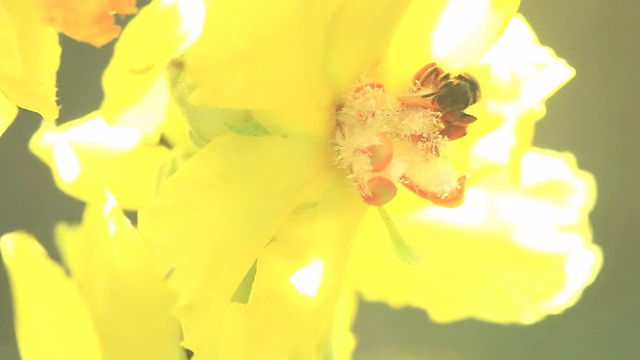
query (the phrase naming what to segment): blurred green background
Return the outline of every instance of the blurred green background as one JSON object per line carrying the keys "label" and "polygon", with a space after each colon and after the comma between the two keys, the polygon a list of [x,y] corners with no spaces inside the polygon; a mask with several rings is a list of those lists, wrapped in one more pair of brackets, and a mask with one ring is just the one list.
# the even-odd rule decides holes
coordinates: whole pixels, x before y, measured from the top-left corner
{"label": "blurred green background", "polygon": [[[547,102],[547,117],[538,123],[535,141],[537,146],[576,153],[580,167],[594,173],[598,182],[598,202],[591,216],[596,242],[604,249],[605,261],[602,272],[577,305],[561,315],[552,317],[532,326],[501,326],[472,321],[444,325],[431,323],[424,312],[413,309],[393,310],[381,304],[362,304],[355,327],[360,342],[354,358],[361,360],[395,359],[484,360],[518,359],[527,360],[561,360],[640,359],[640,242],[635,231],[639,223],[640,183],[638,157],[640,153],[640,125],[635,106],[638,102],[640,73],[636,68],[640,62],[640,5],[631,1],[575,0],[522,0],[521,11],[533,27],[544,45],[551,47],[577,69],[578,76]],[[27,141],[39,123],[36,115],[24,111],[0,140],[0,233],[21,229],[31,231],[56,256],[51,244],[53,223],[60,220],[79,221],[82,205],[61,193],[54,186],[47,168],[27,151]],[[96,108],[100,103],[99,70],[105,67],[112,50],[111,45],[98,49],[63,39],[64,50],[59,75],[61,119],[67,120],[81,116]],[[11,310],[11,302],[5,269],[0,265],[0,360],[18,359]]]}

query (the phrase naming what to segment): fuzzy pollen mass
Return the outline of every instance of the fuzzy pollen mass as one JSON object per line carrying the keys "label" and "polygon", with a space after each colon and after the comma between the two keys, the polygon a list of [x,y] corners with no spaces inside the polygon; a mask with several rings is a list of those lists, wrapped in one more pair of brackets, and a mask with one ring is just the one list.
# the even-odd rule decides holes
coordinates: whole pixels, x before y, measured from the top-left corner
{"label": "fuzzy pollen mass", "polygon": [[467,128],[476,118],[462,111],[480,99],[480,88],[478,83],[471,75],[463,74],[453,77],[432,63],[427,65],[418,71],[406,93],[396,97],[386,91],[383,84],[365,78],[356,83],[338,107],[336,116],[335,151],[335,162],[338,167],[344,169],[353,181],[364,202],[370,205],[381,206],[392,200],[397,192],[396,183],[401,184],[417,195],[441,206],[454,207],[463,202],[466,177],[454,169],[448,154],[448,142],[466,136]]}

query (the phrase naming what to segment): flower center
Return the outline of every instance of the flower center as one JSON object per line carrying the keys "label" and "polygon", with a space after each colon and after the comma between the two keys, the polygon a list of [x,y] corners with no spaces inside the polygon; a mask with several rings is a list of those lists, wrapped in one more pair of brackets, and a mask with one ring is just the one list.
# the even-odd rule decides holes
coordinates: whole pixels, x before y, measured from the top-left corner
{"label": "flower center", "polygon": [[463,201],[466,175],[461,175],[453,168],[448,149],[448,142],[466,135],[466,127],[477,118],[461,111],[479,100],[480,90],[478,82],[469,75],[463,74],[453,77],[432,63],[425,66],[416,73],[413,84],[406,93],[396,97],[386,91],[382,84],[365,79],[358,82],[337,110],[337,126],[335,138],[336,165],[348,172],[365,203],[376,206],[384,205],[393,199],[397,192],[396,184],[400,183],[416,194],[438,205],[454,207]]}

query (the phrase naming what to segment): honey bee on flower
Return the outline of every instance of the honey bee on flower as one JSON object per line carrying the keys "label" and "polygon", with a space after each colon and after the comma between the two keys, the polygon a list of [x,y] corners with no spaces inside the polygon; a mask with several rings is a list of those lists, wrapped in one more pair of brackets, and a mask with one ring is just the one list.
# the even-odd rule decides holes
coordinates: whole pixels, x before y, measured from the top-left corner
{"label": "honey bee on flower", "polygon": [[434,63],[429,63],[417,72],[414,78],[415,84],[411,94],[398,97],[399,101],[408,106],[417,106],[440,112],[442,121],[445,127],[440,134],[447,136],[451,141],[466,135],[466,127],[477,119],[473,116],[462,112],[468,107],[480,100],[481,94],[479,83],[474,77],[468,74],[460,74],[452,78],[450,74],[445,72]]}
{"label": "honey bee on flower", "polygon": [[394,98],[380,83],[363,81],[357,85],[338,110],[336,138],[336,164],[349,172],[364,202],[370,205],[381,206],[392,200],[397,192],[396,182],[401,184],[416,194],[438,205],[452,207],[459,205],[463,200],[466,175],[457,174],[447,154],[447,142],[466,136],[466,127],[477,119],[462,111],[480,99],[480,86],[476,79],[466,73],[455,76],[445,72],[433,62],[418,70],[413,79],[414,83],[407,93]]}
{"label": "honey bee on flower", "polygon": [[407,105],[421,106],[442,112],[461,111],[480,100],[480,87],[476,79],[472,76],[468,74],[460,74],[451,79],[451,74],[445,72],[433,62],[425,66],[417,72],[414,78],[415,84],[413,91],[415,94],[399,97],[400,101]]}

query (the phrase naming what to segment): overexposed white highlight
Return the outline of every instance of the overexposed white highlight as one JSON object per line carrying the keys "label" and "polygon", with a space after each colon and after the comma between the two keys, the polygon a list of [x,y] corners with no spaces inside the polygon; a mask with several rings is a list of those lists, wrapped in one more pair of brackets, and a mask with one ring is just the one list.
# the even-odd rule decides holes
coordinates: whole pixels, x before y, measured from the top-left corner
{"label": "overexposed white highlight", "polygon": [[300,268],[290,277],[290,281],[296,289],[296,290],[305,295],[311,297],[315,297],[322,282],[324,265],[323,261],[319,259],[312,259],[307,265]]}

